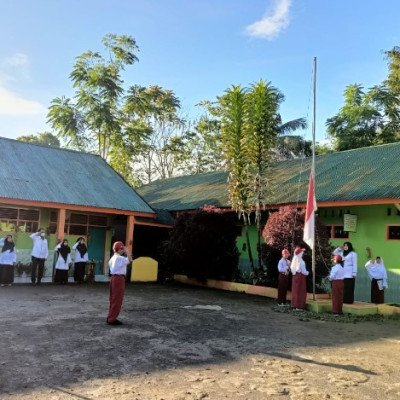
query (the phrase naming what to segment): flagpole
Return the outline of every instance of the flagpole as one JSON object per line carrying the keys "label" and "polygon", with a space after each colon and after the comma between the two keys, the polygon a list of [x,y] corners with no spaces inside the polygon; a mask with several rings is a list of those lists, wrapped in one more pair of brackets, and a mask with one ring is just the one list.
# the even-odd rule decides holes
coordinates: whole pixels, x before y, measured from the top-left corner
{"label": "flagpole", "polygon": [[[313,86],[313,112],[312,135],[312,144],[313,142],[312,149],[312,173],[314,181],[314,192],[315,190],[315,140],[316,118],[316,81],[317,63],[317,59],[318,58],[314,57],[314,63]],[[315,273],[315,240],[312,251],[312,263],[313,285],[313,301],[315,301],[315,288],[316,284]],[[314,227],[313,237],[315,233],[315,223],[313,229]]]}

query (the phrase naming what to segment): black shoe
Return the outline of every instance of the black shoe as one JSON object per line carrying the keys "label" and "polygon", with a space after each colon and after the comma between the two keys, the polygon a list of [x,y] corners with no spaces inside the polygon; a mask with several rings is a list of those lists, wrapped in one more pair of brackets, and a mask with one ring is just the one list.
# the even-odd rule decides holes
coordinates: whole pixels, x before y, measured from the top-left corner
{"label": "black shoe", "polygon": [[107,320],[107,324],[110,325],[121,325],[124,323],[120,322],[122,321],[116,320],[112,322],[108,322]]}

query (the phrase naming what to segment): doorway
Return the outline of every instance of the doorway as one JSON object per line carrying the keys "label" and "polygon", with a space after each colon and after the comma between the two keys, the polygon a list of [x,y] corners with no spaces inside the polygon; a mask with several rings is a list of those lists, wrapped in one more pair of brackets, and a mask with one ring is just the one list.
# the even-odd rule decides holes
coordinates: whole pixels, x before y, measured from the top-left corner
{"label": "doorway", "polygon": [[95,260],[99,262],[95,268],[95,275],[103,275],[104,256],[106,241],[106,228],[102,227],[89,227],[88,234],[88,247],[89,257],[91,260]]}

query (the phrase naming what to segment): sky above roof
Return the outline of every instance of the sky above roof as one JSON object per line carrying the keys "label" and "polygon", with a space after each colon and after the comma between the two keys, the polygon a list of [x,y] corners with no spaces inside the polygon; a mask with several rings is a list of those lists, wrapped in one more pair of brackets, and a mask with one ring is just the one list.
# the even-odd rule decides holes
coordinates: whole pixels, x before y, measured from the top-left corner
{"label": "sky above roof", "polygon": [[[65,1],[43,0],[38,1],[22,0],[6,1],[2,0],[0,16],[0,32],[3,39],[0,51],[0,136],[12,138],[51,129],[46,123],[47,110],[52,99],[61,96],[72,96],[73,90],[69,76],[76,56],[87,50],[102,51],[101,38],[108,33],[132,35],[140,48],[138,63],[128,68],[123,77],[127,87],[134,84],[147,85],[156,84],[174,91],[181,101],[183,116],[194,117],[200,113],[197,103],[203,100],[213,100],[233,84],[246,86],[263,78],[284,92],[285,100],[281,107],[283,121],[301,117],[312,119],[312,59],[317,56],[317,113],[316,136],[318,141],[325,140],[325,120],[337,113],[343,103],[343,91],[350,83],[361,83],[366,89],[383,81],[387,74],[387,64],[383,52],[400,43],[399,18],[399,0],[338,0],[332,1],[310,0],[141,0],[73,0]],[[311,129],[299,133],[307,139],[311,139]]]}

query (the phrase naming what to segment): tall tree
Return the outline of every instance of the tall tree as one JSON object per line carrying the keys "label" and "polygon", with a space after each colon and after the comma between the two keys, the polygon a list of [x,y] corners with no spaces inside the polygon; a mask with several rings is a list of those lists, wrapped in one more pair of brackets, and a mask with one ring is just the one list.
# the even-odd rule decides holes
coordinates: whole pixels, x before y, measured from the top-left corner
{"label": "tall tree", "polygon": [[254,270],[254,265],[250,242],[248,229],[250,204],[249,205],[250,193],[250,177],[249,166],[245,146],[245,134],[246,112],[245,106],[246,94],[246,90],[238,86],[234,86],[230,89],[225,91],[225,94],[219,98],[219,102],[221,119],[221,128],[222,146],[229,173],[228,187],[231,205],[239,214],[243,218],[250,265],[251,269]]}
{"label": "tall tree", "polygon": [[[102,42],[108,55],[104,56],[97,52],[88,51],[77,57],[72,71],[70,75],[75,91],[74,101],[68,98],[60,97],[53,100],[49,109],[48,121],[54,130],[58,132],[59,136],[67,141],[67,145],[76,148],[85,148],[96,152],[106,160],[115,140],[122,138],[125,133],[123,126],[123,118],[120,105],[124,92],[121,74],[126,66],[134,64],[138,59],[136,55],[138,48],[134,39],[129,36],[120,36],[109,34],[103,38]],[[116,141],[121,144],[121,139]]]}
{"label": "tall tree", "polygon": [[184,152],[184,140],[187,128],[184,120],[179,117],[180,101],[173,91],[164,89],[156,85],[145,87],[137,85],[129,87],[123,110],[130,120],[139,120],[148,127],[148,134],[143,137],[143,141],[141,147],[141,151],[136,154],[132,160],[134,168],[137,172],[142,174],[142,180],[147,183],[157,178],[163,179],[170,177],[177,171],[180,158]]}
{"label": "tall tree", "polygon": [[36,144],[45,145],[55,147],[60,147],[60,142],[58,138],[56,136],[49,132],[40,132],[35,135],[31,135],[21,136],[17,137],[17,140],[29,143]]}
{"label": "tall tree", "polygon": [[244,141],[246,143],[245,150],[249,168],[250,178],[250,191],[251,203],[255,205],[255,211],[257,228],[258,244],[257,249],[259,257],[258,268],[262,269],[261,258],[261,211],[270,193],[271,173],[271,168],[275,161],[275,155],[273,151],[280,125],[279,105],[283,100],[283,95],[274,87],[268,82],[261,80],[251,86],[246,96],[246,117]]}

